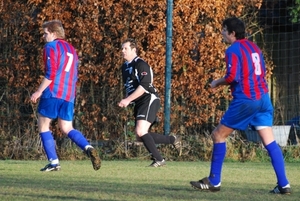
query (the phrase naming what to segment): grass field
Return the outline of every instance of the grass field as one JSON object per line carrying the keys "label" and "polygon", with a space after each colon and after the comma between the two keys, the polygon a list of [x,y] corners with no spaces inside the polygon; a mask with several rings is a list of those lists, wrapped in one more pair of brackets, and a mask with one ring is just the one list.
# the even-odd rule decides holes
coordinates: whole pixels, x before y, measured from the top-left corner
{"label": "grass field", "polygon": [[40,172],[39,169],[46,165],[45,161],[23,161],[5,160],[0,162],[0,201],[20,201],[24,200],[29,201],[64,200],[75,200],[88,201],[105,200],[110,201],[153,200],[157,201],[164,200],[210,200],[251,201],[286,200],[293,201],[300,200],[300,163],[286,163],[287,174],[291,183],[293,192],[291,195],[273,195],[268,193],[276,184],[275,176],[272,167],[269,163],[253,163],[225,162],[223,169],[223,178],[221,191],[215,193],[198,191],[190,187],[189,181],[196,180],[208,175],[210,166],[210,162],[168,162],[166,167],[158,168],[145,167],[150,164],[150,161],[103,161],[100,171],[94,171],[89,161],[61,161],[62,170],[57,172]]}

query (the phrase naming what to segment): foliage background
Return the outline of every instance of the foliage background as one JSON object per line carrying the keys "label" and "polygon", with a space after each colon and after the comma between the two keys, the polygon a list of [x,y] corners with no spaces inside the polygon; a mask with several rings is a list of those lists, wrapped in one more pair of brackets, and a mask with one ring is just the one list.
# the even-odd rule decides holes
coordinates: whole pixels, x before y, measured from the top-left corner
{"label": "foliage background", "polygon": [[[146,3],[140,0],[133,1],[123,0],[66,0],[62,2],[58,0],[13,0],[9,1],[1,1],[0,7],[1,31],[0,29],[2,54],[0,58],[1,69],[0,76],[1,87],[0,92],[1,107],[0,112],[1,123],[0,128],[0,146],[2,150],[0,158],[38,158],[43,156],[37,129],[36,105],[32,104],[29,99],[40,83],[43,76],[43,67],[41,55],[43,45],[41,25],[45,20],[60,19],[63,23],[68,41],[72,43],[78,51],[81,61],[79,71],[78,91],[76,105],[75,127],[83,132],[90,141],[108,140],[119,140],[124,137],[124,133],[131,137],[132,124],[131,109],[118,109],[117,102],[123,98],[123,88],[120,78],[120,66],[124,62],[121,56],[120,46],[123,40],[129,37],[135,38],[140,46],[139,55],[151,65],[155,74],[154,82],[160,93],[163,108],[164,98],[165,47],[166,11],[167,6],[166,1],[154,0]],[[222,0],[215,1],[175,0],[173,12],[173,28],[171,126],[171,132],[186,135],[192,135],[203,134],[204,130],[212,128],[220,118],[230,99],[228,88],[221,88],[215,93],[211,92],[207,84],[213,79],[224,75],[224,51],[226,46],[223,42],[220,34],[222,21],[227,17],[234,16],[241,17],[248,26],[248,32],[250,36],[260,31],[259,27],[256,23],[256,13],[263,0],[248,1],[244,0]],[[59,146],[62,136],[54,121],[52,125],[53,132]],[[267,56],[268,77],[273,66]],[[163,134],[163,125],[159,124],[154,130]],[[163,120],[163,109],[159,114],[160,119]]]}

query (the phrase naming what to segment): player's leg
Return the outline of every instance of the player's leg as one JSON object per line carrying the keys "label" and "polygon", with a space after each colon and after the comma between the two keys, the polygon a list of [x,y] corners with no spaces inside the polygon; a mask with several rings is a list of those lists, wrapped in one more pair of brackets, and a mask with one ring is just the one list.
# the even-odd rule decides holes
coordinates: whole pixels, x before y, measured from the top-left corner
{"label": "player's leg", "polygon": [[176,136],[168,135],[164,135],[152,132],[149,132],[149,133],[152,137],[154,140],[156,144],[173,144],[176,138],[174,137]]}
{"label": "player's leg", "polygon": [[226,138],[235,130],[233,129],[221,124],[220,124],[213,130],[212,135],[213,143],[213,148],[211,161],[211,165],[209,177],[206,177],[198,181],[191,181],[190,183],[194,188],[202,190],[217,191],[221,190],[220,189],[221,183],[221,175],[223,163],[226,155]]}
{"label": "player's leg", "polygon": [[58,124],[62,132],[66,134],[75,144],[83,150],[84,150],[91,145],[89,143],[87,140],[80,131],[77,130],[73,128],[72,121],[64,120],[60,118],[58,118]]}
{"label": "player's leg", "polygon": [[148,133],[151,135],[155,142],[155,144],[172,144],[174,149],[176,149],[178,155],[180,156],[182,151],[182,147],[181,136],[177,135],[164,135],[156,133],[150,132]]}
{"label": "player's leg", "polygon": [[[175,142],[176,138],[176,136],[172,135],[164,135],[152,132],[149,132],[149,133],[153,138],[156,144],[173,144]],[[154,122],[150,125],[149,130],[150,130],[153,125],[158,123],[158,118],[156,115]]]}
{"label": "player's leg", "polygon": [[291,193],[290,185],[286,176],[285,166],[284,161],[283,154],[279,146],[275,141],[272,129],[273,119],[273,107],[270,100],[269,96],[265,95],[262,99],[262,109],[252,120],[251,124],[254,125],[260,136],[265,147],[266,148],[271,159],[271,162],[275,172],[277,179],[277,186],[270,192],[275,193],[287,194]]}
{"label": "player's leg", "polygon": [[256,116],[252,121],[252,125],[254,125],[259,134],[262,141],[269,154],[277,179],[277,186],[270,192],[275,193],[287,194],[291,193],[290,185],[286,176],[284,161],[282,152],[275,140],[272,129],[273,121],[273,107],[270,99],[268,95],[262,96],[262,109]]}
{"label": "player's leg", "polygon": [[230,105],[228,109],[224,115],[219,125],[214,129],[212,133],[212,137],[214,145],[213,149],[211,166],[210,175],[208,178],[212,185],[216,186],[221,184],[221,176],[222,166],[225,158],[226,152],[226,140],[229,135],[236,129],[242,129],[247,127],[250,121],[254,116],[253,111],[252,113],[254,107],[255,109],[258,103],[252,103],[252,101],[247,101],[233,100]]}
{"label": "player's leg", "polygon": [[50,163],[48,164],[43,168],[40,170],[46,172],[51,171],[55,171],[60,170],[59,160],[56,151],[56,145],[51,131],[50,130],[50,124],[52,119],[56,118],[57,114],[56,105],[55,100],[51,99],[42,98],[39,103],[38,108],[38,127],[41,139],[47,158]]}
{"label": "player's leg", "polygon": [[212,134],[213,144],[213,148],[211,166],[210,173],[209,177],[206,177],[198,181],[191,181],[190,183],[193,187],[201,190],[218,191],[220,190],[221,180],[221,175],[223,163],[226,155],[226,138],[236,129],[244,130],[248,125],[252,118],[254,117],[255,113],[253,113],[258,104],[257,102],[240,100],[233,100],[230,105],[228,109],[224,115],[219,125],[213,130]]}
{"label": "player's leg", "polygon": [[[176,150],[179,156],[181,155],[182,149],[181,136],[177,135],[164,135],[152,132],[149,132],[149,133],[152,137],[154,140],[155,144],[172,144],[173,146]],[[154,122],[158,121],[157,114],[158,111],[160,107],[160,99],[156,98],[158,97],[152,94],[150,99],[148,108],[147,109],[146,120],[149,122],[151,122],[151,124],[148,130],[148,132]]]}
{"label": "player's leg", "polygon": [[221,184],[221,174],[222,168],[226,153],[226,138],[235,130],[233,129],[221,124],[220,124],[213,130],[212,135],[213,143],[213,149],[211,161],[211,166],[210,173],[209,177],[208,177],[212,184],[212,185],[216,186]]}
{"label": "player's leg", "polygon": [[151,123],[145,120],[137,120],[136,125],[135,131],[137,135],[141,138],[146,149],[147,149],[151,156],[153,160],[153,163],[149,166],[155,167],[165,166],[165,161],[164,159],[159,152],[157,148],[154,140],[150,134],[148,132],[149,126],[150,128]]}
{"label": "player's leg", "polygon": [[159,99],[153,94],[152,94],[145,99],[144,99],[142,103],[136,105],[134,110],[136,111],[134,113],[136,121],[135,131],[136,135],[140,137],[140,139],[142,139],[144,145],[148,151],[151,155],[153,160],[153,163],[149,166],[154,167],[159,167],[165,165],[165,161],[159,152],[156,146],[155,142],[153,138],[148,132],[151,125],[155,120],[157,112],[158,112],[160,105]]}
{"label": "player's leg", "polygon": [[52,133],[49,129],[49,124],[50,126],[51,119],[48,118],[41,115],[39,115],[38,122],[40,132],[40,135],[44,150],[46,154],[47,158],[50,163],[45,166],[45,167],[40,170],[43,171],[47,171],[45,172],[51,171],[55,171],[60,170],[59,160],[56,151],[56,146]]}
{"label": "player's leg", "polygon": [[74,143],[84,151],[87,153],[87,154],[91,159],[93,166],[94,169],[97,170],[101,167],[101,161],[97,151],[93,148],[84,136],[80,131],[73,128],[72,122],[74,113],[73,114],[74,108],[74,104],[70,102],[64,101],[61,105],[58,116],[58,124],[62,132],[66,134]]}
{"label": "player's leg", "polygon": [[285,166],[284,161],[283,154],[280,148],[274,139],[271,127],[265,127],[259,130],[258,131],[258,132],[264,144],[265,148],[266,148],[271,159],[271,162],[277,177],[277,186],[270,192],[272,193],[276,193],[287,194],[291,193],[289,182],[286,176]]}

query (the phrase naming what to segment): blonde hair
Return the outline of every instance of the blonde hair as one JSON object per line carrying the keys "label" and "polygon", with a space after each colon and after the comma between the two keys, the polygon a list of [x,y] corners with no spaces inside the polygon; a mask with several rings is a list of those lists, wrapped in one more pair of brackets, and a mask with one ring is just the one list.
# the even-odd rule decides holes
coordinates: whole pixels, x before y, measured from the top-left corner
{"label": "blonde hair", "polygon": [[47,28],[50,33],[54,33],[55,32],[58,38],[64,39],[65,37],[65,33],[64,29],[60,20],[53,20],[45,22],[44,22],[42,26],[43,29]]}

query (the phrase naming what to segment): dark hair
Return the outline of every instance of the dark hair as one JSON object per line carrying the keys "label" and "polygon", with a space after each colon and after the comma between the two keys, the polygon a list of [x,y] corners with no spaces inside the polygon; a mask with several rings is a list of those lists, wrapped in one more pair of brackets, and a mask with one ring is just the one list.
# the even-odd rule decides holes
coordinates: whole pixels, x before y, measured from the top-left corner
{"label": "dark hair", "polygon": [[55,32],[58,38],[64,39],[65,38],[65,34],[64,29],[62,25],[61,21],[57,20],[51,20],[53,21],[48,21],[43,23],[42,28],[47,28],[50,33],[54,33]]}
{"label": "dark hair", "polygon": [[136,48],[136,52],[138,48],[137,45],[137,44],[135,40],[136,39],[130,38],[129,38],[125,40],[122,44],[129,42],[130,43],[130,47],[133,49],[134,48]]}
{"label": "dark hair", "polygon": [[226,27],[228,32],[228,34],[230,34],[234,31],[235,32],[235,36],[237,40],[240,39],[244,39],[245,37],[245,25],[243,21],[235,17],[231,17],[224,20],[222,24],[223,28]]}

